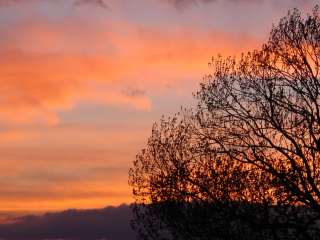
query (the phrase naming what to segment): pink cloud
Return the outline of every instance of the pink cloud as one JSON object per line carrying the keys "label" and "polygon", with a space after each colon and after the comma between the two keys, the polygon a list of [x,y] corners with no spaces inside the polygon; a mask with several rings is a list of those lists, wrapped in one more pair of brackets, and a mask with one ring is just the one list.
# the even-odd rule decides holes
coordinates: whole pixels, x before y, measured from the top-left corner
{"label": "pink cloud", "polygon": [[[122,22],[109,22],[106,29],[97,28],[92,30],[90,24],[80,25],[70,22],[61,27],[59,25],[48,22],[39,23],[33,22],[19,24],[9,34],[9,39],[0,46],[0,51],[3,56],[0,60],[0,91],[4,93],[0,98],[0,121],[9,121],[19,123],[36,121],[51,124],[59,123],[58,111],[70,111],[77,103],[85,101],[108,105],[123,106],[130,106],[138,110],[151,111],[152,105],[148,92],[156,89],[160,91],[164,86],[164,82],[190,77],[199,78],[203,74],[210,56],[219,53],[237,52],[245,46],[248,48],[256,43],[255,39],[244,36],[237,41],[244,43],[240,48],[232,44],[236,37],[220,32],[203,33],[194,29],[185,29],[166,31],[159,29],[152,30]],[[123,91],[130,86],[143,86],[147,94],[140,96],[130,96]],[[23,42],[30,43],[27,48]],[[89,40],[85,37],[89,35]]]}

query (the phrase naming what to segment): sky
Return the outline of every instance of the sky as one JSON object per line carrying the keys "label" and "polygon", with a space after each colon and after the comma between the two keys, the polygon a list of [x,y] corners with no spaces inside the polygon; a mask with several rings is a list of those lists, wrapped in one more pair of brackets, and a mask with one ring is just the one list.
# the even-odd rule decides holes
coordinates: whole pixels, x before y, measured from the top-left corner
{"label": "sky", "polygon": [[211,71],[207,64],[213,55],[235,55],[258,48],[267,40],[270,28],[294,6],[308,13],[317,1],[309,0],[98,0],[0,0],[0,187],[0,213],[19,212],[55,211],[73,208],[82,209],[99,208],[131,203],[133,199],[128,182],[128,171],[136,155],[145,145],[153,123],[163,115],[169,116],[178,111],[181,106],[193,106],[192,92],[196,91],[203,76]]}

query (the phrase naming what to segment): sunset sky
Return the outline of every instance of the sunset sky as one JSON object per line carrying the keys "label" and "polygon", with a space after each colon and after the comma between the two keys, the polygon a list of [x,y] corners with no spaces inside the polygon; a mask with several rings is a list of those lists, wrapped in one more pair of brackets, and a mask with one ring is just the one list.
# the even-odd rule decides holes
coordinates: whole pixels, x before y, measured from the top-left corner
{"label": "sunset sky", "polygon": [[53,211],[71,208],[95,208],[133,202],[128,184],[128,171],[136,154],[145,144],[153,123],[163,115],[168,116],[180,110],[180,106],[192,106],[192,92],[196,91],[203,75],[210,72],[207,62],[216,54],[231,55],[257,48],[266,41],[271,27],[294,6],[309,12],[317,1],[305,0],[104,0],[0,0],[0,196],[0,212],[35,211]]}

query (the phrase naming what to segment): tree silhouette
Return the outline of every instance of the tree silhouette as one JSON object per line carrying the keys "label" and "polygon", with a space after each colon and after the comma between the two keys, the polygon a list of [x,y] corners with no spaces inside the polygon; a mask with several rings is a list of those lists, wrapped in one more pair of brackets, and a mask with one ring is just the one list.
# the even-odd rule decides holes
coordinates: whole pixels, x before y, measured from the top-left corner
{"label": "tree silhouette", "polygon": [[133,193],[136,200],[134,225],[142,239],[315,239],[320,235],[318,223],[320,216],[320,50],[320,22],[318,6],[305,19],[297,9],[291,11],[272,29],[269,40],[261,49],[242,55],[240,59],[216,57],[210,64],[213,70],[211,75],[206,76],[200,86],[200,90],[194,95],[199,104],[195,110],[186,110],[169,119],[162,119],[154,125],[146,148],[139,153],[130,172],[129,184],[133,187]]}

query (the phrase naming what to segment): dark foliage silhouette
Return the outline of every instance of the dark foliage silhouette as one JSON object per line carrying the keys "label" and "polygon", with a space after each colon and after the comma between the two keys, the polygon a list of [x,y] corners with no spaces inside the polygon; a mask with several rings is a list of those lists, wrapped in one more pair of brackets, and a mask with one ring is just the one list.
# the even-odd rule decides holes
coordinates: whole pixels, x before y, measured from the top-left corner
{"label": "dark foliage silhouette", "polygon": [[320,211],[320,82],[319,76],[320,67],[320,22],[318,6],[305,19],[297,9],[291,11],[271,31],[269,40],[261,49],[242,55],[240,59],[216,57],[210,64],[213,74],[205,77],[195,97],[199,103],[195,110],[185,110],[170,119],[164,118],[154,125],[146,148],[139,153],[129,174],[129,183],[132,187],[136,203],[134,210],[136,216],[133,225],[142,239],[320,239],[319,217]]}

